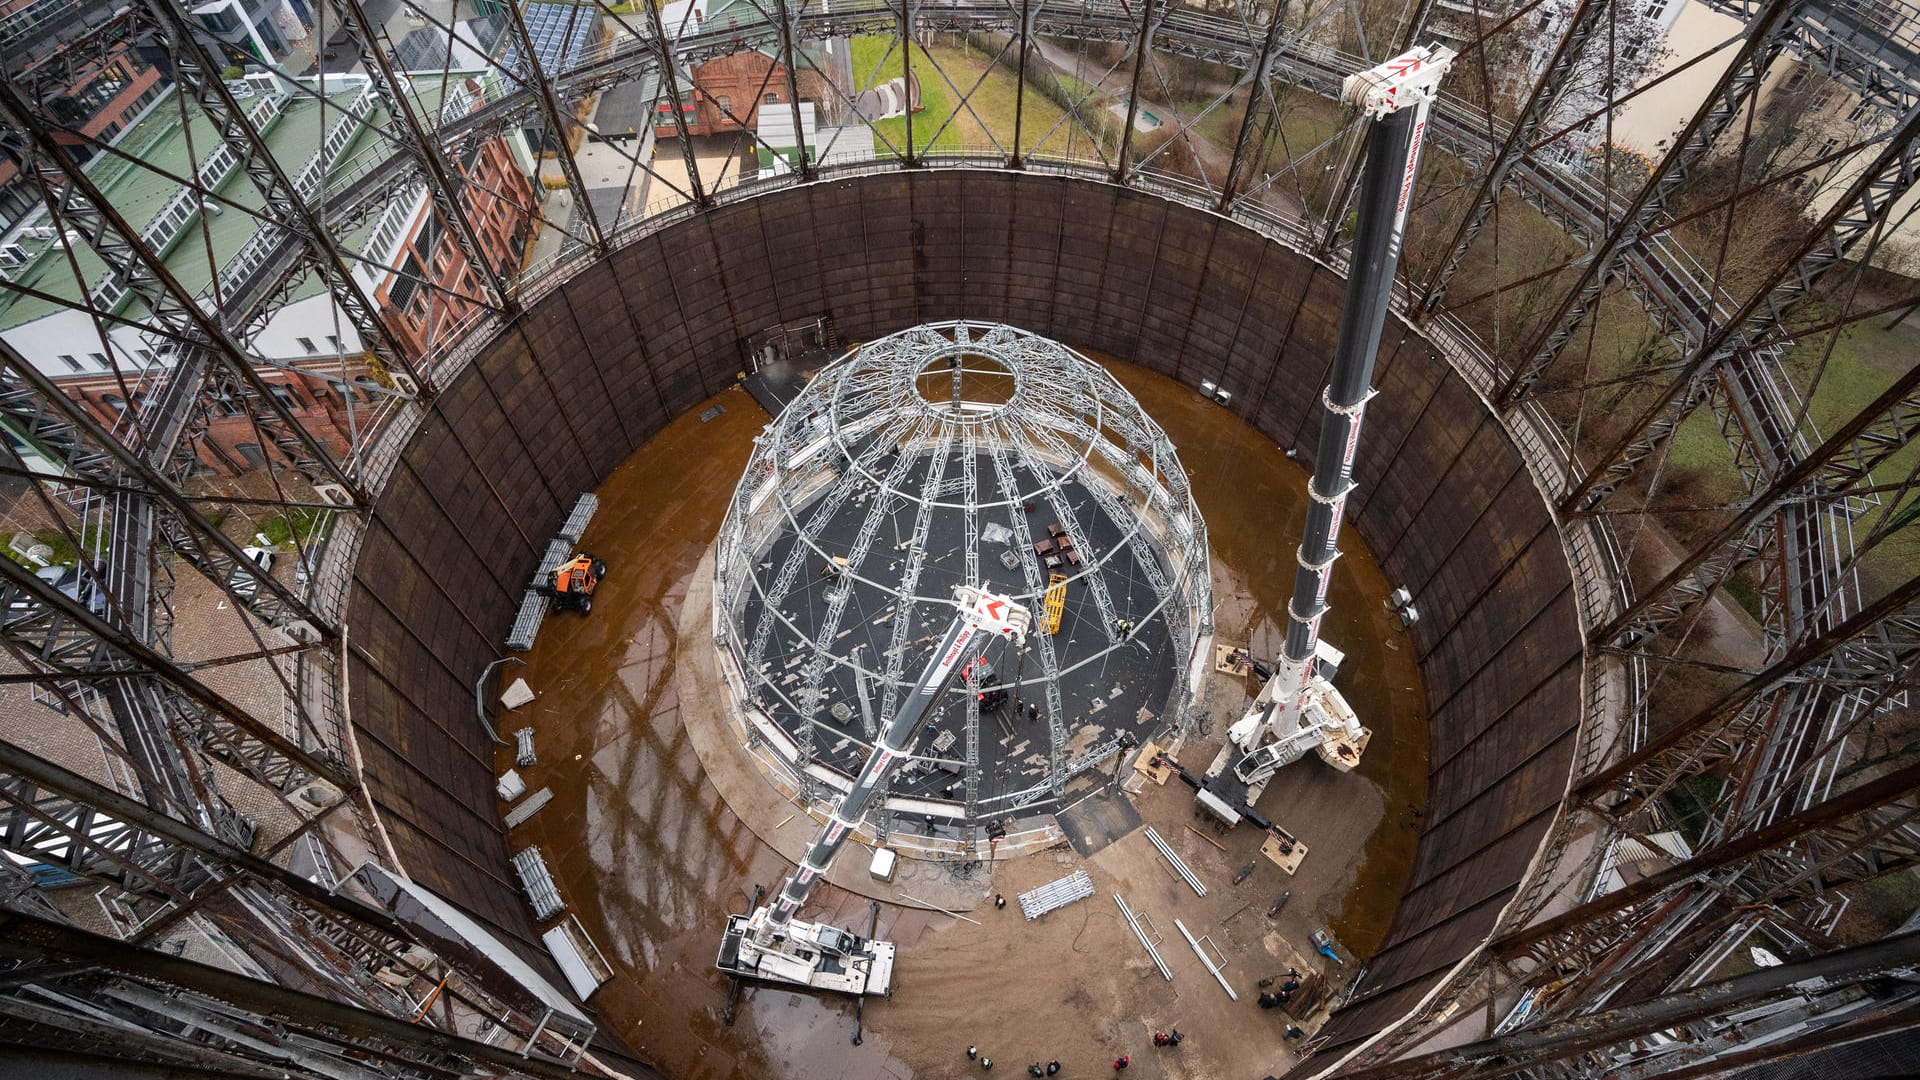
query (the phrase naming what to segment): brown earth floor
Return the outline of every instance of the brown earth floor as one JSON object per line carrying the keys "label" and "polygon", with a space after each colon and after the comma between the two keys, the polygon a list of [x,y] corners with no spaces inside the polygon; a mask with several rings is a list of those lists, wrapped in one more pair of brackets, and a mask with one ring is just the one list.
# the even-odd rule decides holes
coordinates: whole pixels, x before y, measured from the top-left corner
{"label": "brown earth floor", "polygon": [[[1259,837],[1247,826],[1222,837],[1193,817],[1191,793],[1176,781],[1144,789],[1135,804],[1209,887],[1204,900],[1179,881],[1138,832],[1083,860],[1064,847],[965,873],[950,869],[946,895],[1006,893],[1009,907],[973,906],[978,925],[891,903],[879,906],[879,935],[900,944],[895,996],[867,1005],[865,1044],[852,1047],[853,1004],[758,987],[747,991],[732,1029],[721,1024],[727,985],[711,966],[725,912],[745,910],[754,884],[776,887],[791,864],[759,835],[792,832],[791,809],[763,799],[730,806],[702,768],[687,729],[710,678],[694,661],[712,647],[682,604],[766,414],[734,388],[714,398],[726,411],[707,424],[690,414],[670,426],[611,476],[584,546],[611,564],[591,616],[554,616],[519,669],[540,697],[499,724],[535,728],[541,764],[522,770],[532,788],[552,786],[555,801],[511,834],[512,848],[539,845],[568,903],[619,973],[591,1001],[611,1029],[674,1078],[947,1077],[978,1071],[962,1053],[972,1043],[1016,1076],[1032,1061],[1059,1058],[1068,1077],[1108,1072],[1115,1056],[1130,1053],[1138,1077],[1257,1077],[1292,1063],[1282,1015],[1255,1006],[1256,981],[1296,965],[1342,984],[1380,940],[1410,866],[1425,775],[1424,715],[1410,648],[1380,604],[1389,587],[1351,532],[1345,541],[1324,633],[1350,656],[1339,682],[1375,735],[1358,772],[1340,775],[1311,758],[1280,773],[1259,808],[1308,843],[1312,852],[1293,878],[1263,859],[1240,886],[1231,878],[1257,855]],[[1134,368],[1115,370],[1179,446],[1213,542],[1219,641],[1276,651],[1304,501],[1305,473],[1262,437],[1186,388]],[[1239,681],[1217,676],[1208,689],[1209,718],[1180,756],[1203,769],[1246,700]],[[1097,895],[1029,924],[1011,897],[1082,867],[1093,877]],[[871,902],[840,888],[821,888],[805,915],[864,931]],[[1173,982],[1164,981],[1120,918],[1113,893],[1153,919]],[[1173,920],[1218,946],[1236,1004],[1207,973]],[[1312,955],[1307,935],[1329,926],[1349,954],[1344,968]],[[1152,1048],[1150,1031],[1176,1024],[1189,1038],[1176,1051]],[[1264,913],[1282,890],[1293,895],[1277,920]]]}

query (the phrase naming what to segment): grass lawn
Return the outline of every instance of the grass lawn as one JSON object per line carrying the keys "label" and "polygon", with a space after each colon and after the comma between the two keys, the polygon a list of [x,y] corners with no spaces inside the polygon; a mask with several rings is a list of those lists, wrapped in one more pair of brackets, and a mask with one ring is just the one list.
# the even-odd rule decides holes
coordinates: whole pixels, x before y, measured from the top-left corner
{"label": "grass lawn", "polygon": [[[1267,139],[1266,160],[1274,166],[1310,151],[1345,126],[1350,119],[1336,103],[1305,92],[1290,92],[1280,98],[1281,123]],[[1242,89],[1192,124],[1193,131],[1223,150],[1230,152],[1234,146],[1245,114],[1248,89]],[[1181,115],[1189,118],[1198,117],[1213,102],[1211,97],[1180,102]],[[1323,163],[1332,158],[1324,151],[1313,160]],[[1261,148],[1253,146],[1250,151],[1257,155]]]}
{"label": "grass lawn", "polygon": [[[922,109],[913,116],[914,151],[988,149],[996,141],[1002,146],[1012,145],[1018,82],[1011,72],[991,64],[991,59],[961,47],[937,46],[929,50],[917,45],[911,50],[913,71],[920,84]],[[902,56],[895,39],[870,35],[852,39],[852,67],[856,86],[870,87],[902,75]],[[1062,110],[1030,86],[1023,102],[1026,110],[1022,134],[1023,151],[1032,149],[1063,114]],[[906,117],[897,117],[876,123],[876,148],[883,153],[906,150]],[[1063,141],[1063,134],[1048,142],[1047,150]]]}
{"label": "grass lawn", "polygon": [[[1887,331],[1884,318],[1857,324],[1844,331],[1813,388],[1809,414],[1823,435],[1832,433],[1882,392],[1898,377],[1920,360],[1920,330],[1904,325]],[[1861,567],[1870,595],[1911,575],[1920,562],[1920,530],[1907,529],[1891,537],[1862,560]],[[1826,345],[1826,335],[1819,335],[1801,344],[1789,357],[1796,383],[1804,388],[1812,383]],[[1910,443],[1874,469],[1873,484],[1900,484],[1920,461],[1920,446]],[[1857,543],[1881,520],[1878,509],[1856,528]],[[1913,511],[1920,503],[1920,497],[1909,495],[1895,512]]]}

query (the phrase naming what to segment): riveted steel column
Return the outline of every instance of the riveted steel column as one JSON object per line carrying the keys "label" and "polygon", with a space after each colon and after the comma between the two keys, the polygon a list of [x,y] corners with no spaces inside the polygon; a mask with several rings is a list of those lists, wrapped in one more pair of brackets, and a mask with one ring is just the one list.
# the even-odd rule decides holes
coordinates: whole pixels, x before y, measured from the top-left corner
{"label": "riveted steel column", "polygon": [[1920,132],[1920,110],[1913,111],[1880,145],[1874,160],[1859,170],[1846,190],[1813,227],[1805,240],[1779,263],[1737,311],[1711,333],[1668,384],[1629,425],[1625,433],[1593,461],[1584,476],[1560,501],[1561,512],[1567,513],[1584,506],[1589,493],[1600,487],[1654,421],[1683,398],[1697,379],[1754,338],[1764,338],[1781,324],[1785,301],[1806,297],[1824,273],[1841,264],[1856,242],[1891,213],[1912,172],[1912,152]]}
{"label": "riveted steel column", "polygon": [[1139,89],[1155,31],[1164,15],[1164,9],[1157,6],[1160,0],[1139,0],[1143,8],[1142,20],[1137,43],[1126,114],[1124,119],[1113,178],[1116,183],[1125,184],[1129,179],[1131,143],[1138,112]]}
{"label": "riveted steel column", "polygon": [[1237,135],[1233,152],[1222,186],[1222,191],[1217,210],[1223,214],[1230,214],[1240,175],[1253,140],[1253,129],[1262,104],[1271,104],[1273,100],[1270,87],[1278,44],[1284,30],[1283,18],[1286,6],[1283,0],[1276,8],[1251,73],[1252,78],[1247,105]]}
{"label": "riveted steel column", "polygon": [[374,44],[385,31],[368,17],[361,0],[332,0],[346,15],[355,32],[348,37],[357,43],[362,64],[374,75],[373,83],[391,117],[399,119],[405,134],[404,143],[411,148],[424,171],[429,198],[458,239],[470,265],[478,266],[490,292],[488,305],[509,315],[519,309],[513,286],[484,255],[477,233],[459,196],[466,186],[463,177],[458,182],[438,140],[422,127],[402,86],[402,81],[385,52]]}
{"label": "riveted steel column", "polygon": [[104,620],[83,605],[9,559],[0,559],[0,583],[46,610],[55,612],[144,671],[149,671],[174,690],[245,733],[284,760],[347,791],[358,790],[358,780],[341,762],[316,757],[191,675],[143,641]]}
{"label": "riveted steel column", "polygon": [[509,12],[512,31],[516,38],[526,72],[520,75],[523,87],[529,88],[552,133],[556,158],[574,197],[574,208],[588,225],[589,244],[597,253],[604,253],[607,249],[606,241],[569,143],[567,127],[547,74],[543,69],[525,24],[521,3],[511,0],[499,6]]}
{"label": "riveted steel column", "polygon": [[305,451],[315,469],[346,492],[355,507],[365,506],[368,496],[326,448],[281,404],[255,369],[248,354],[184,286],[70,154],[38,120],[33,104],[23,97],[19,84],[0,78],[0,107],[28,143],[20,149],[23,164],[31,169],[34,157],[42,157],[59,169],[68,189],[63,201],[70,212],[77,200],[93,220],[85,225],[89,244],[145,303],[154,318],[176,322],[171,336],[206,351],[254,394],[272,422],[286,430],[288,440]]}
{"label": "riveted steel column", "polygon": [[790,10],[791,0],[776,0],[776,12],[780,22],[781,46],[786,75],[788,97],[799,160],[795,171],[804,182],[814,179],[816,171],[803,130],[800,106],[800,94],[797,79],[795,19]]}
{"label": "riveted steel column", "polygon": [[1608,11],[1615,0],[1580,0],[1554,53],[1507,136],[1491,161],[1470,208],[1461,221],[1414,308],[1415,318],[1422,318],[1438,307],[1452,279],[1495,204],[1513,166],[1527,153],[1536,135],[1555,110],[1585,46],[1600,25],[1600,16]]}
{"label": "riveted steel column", "polygon": [[1012,151],[1008,167],[1018,170],[1023,168],[1022,149],[1025,86],[1027,79],[1029,46],[1033,36],[1033,21],[1032,0],[1021,0],[1019,54],[1016,90],[1016,109]]}
{"label": "riveted steel column", "polygon": [[[157,501],[184,524],[193,539],[191,544],[174,543],[175,549],[217,583],[230,583],[236,571],[257,585],[256,598],[273,601],[254,608],[272,623],[284,623],[291,618],[305,621],[328,640],[336,636],[337,630],[271,574],[258,570],[237,545],[193,507],[169,481],[119,441],[6,342],[0,341],[0,388],[11,378],[24,383],[40,406],[57,412],[80,440],[138,479],[142,495]],[[70,454],[69,467],[99,479],[110,479],[110,472]]]}
{"label": "riveted steel column", "polygon": [[[660,10],[662,5],[649,2],[642,4],[655,38],[661,77],[670,101],[674,126],[694,204],[702,208],[711,205],[711,199],[703,184],[681,102],[677,62],[673,47],[674,40],[668,37]],[[676,35],[680,28],[675,28]]]}
{"label": "riveted steel column", "polygon": [[1662,159],[1622,215],[1618,225],[1598,244],[1586,262],[1579,280],[1567,291],[1537,337],[1494,397],[1497,404],[1508,408],[1519,401],[1542,372],[1559,356],[1578,325],[1614,274],[1621,259],[1665,208],[1668,200],[1696,164],[1706,158],[1719,134],[1740,114],[1756,94],[1773,59],[1783,51],[1794,34],[1793,19],[1808,0],[1771,0],[1752,23],[1748,36],[1715,87],[1675,139],[1673,150]]}
{"label": "riveted steel column", "polygon": [[193,92],[204,112],[214,119],[226,146],[242,157],[243,167],[265,198],[267,207],[291,212],[301,225],[299,232],[276,223],[274,227],[294,236],[316,254],[324,264],[323,276],[338,282],[335,297],[367,349],[379,359],[404,371],[423,395],[430,398],[435,389],[391,331],[353,275],[336,240],[267,147],[263,136],[249,119],[220,75],[221,66],[208,52],[187,21],[184,7],[172,0],[147,0],[146,7],[166,29],[176,79]]}
{"label": "riveted steel column", "polygon": [[912,7],[915,0],[900,0],[901,7],[899,21],[903,68],[903,90],[906,96],[905,121],[905,165],[912,168],[918,164],[914,150],[914,120],[916,92],[918,81],[912,70]]}

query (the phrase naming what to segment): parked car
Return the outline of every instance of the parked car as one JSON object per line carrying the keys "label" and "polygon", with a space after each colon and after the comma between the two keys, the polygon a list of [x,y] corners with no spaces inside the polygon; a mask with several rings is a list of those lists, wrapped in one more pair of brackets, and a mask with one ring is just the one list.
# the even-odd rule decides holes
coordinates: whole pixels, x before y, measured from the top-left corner
{"label": "parked car", "polygon": [[[54,564],[35,569],[34,576],[70,598],[84,605],[95,614],[103,613],[106,606],[105,597],[95,585],[93,580],[76,566]],[[18,594],[8,603],[8,622],[33,614],[39,606],[33,598],[24,594]]]}
{"label": "parked car", "polygon": [[[228,583],[228,589],[234,595],[243,599],[250,600],[257,596],[260,586],[258,577],[236,566],[230,577]],[[242,549],[243,555],[258,568],[259,575],[270,574],[275,557],[272,551],[264,548],[250,546]]]}

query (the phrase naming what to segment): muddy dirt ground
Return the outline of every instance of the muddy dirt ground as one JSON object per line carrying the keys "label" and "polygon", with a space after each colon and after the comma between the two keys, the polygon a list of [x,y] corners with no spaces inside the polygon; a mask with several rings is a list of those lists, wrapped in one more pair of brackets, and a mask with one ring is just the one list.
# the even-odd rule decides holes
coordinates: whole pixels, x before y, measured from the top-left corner
{"label": "muddy dirt ground", "polygon": [[[1084,860],[1067,846],[964,870],[954,863],[942,895],[974,899],[965,921],[901,903],[883,886],[820,889],[805,915],[864,931],[877,896],[879,935],[900,944],[896,994],[864,1008],[865,1042],[852,1046],[853,1003],[750,988],[730,1029],[721,1023],[727,984],[711,967],[725,913],[745,910],[754,885],[776,886],[791,864],[779,854],[793,809],[762,798],[729,803],[702,764],[687,728],[709,722],[711,640],[698,613],[681,610],[765,415],[740,389],[715,396],[725,412],[705,423],[693,412],[670,425],[602,486],[603,507],[583,543],[612,566],[590,616],[554,616],[519,669],[540,697],[499,721],[502,729],[535,728],[541,764],[522,770],[532,788],[551,786],[555,801],[510,835],[513,849],[539,844],[568,904],[619,973],[591,1001],[611,1030],[673,1078],[950,1077],[979,1071],[963,1051],[977,1044],[1002,1076],[1053,1057],[1070,1077],[1108,1073],[1116,1055],[1131,1055],[1136,1076],[1247,1078],[1282,1072],[1294,1061],[1284,1013],[1256,1007],[1257,981],[1296,966],[1342,986],[1379,942],[1410,867],[1425,783],[1424,709],[1410,648],[1380,603],[1390,587],[1350,529],[1323,633],[1349,654],[1339,682],[1375,736],[1358,771],[1341,775],[1311,758],[1280,773],[1258,808],[1306,842],[1312,851],[1294,877],[1256,855],[1260,837],[1247,827],[1222,835],[1193,815],[1192,793],[1177,781],[1144,787],[1133,805],[1187,861],[1209,890],[1203,899],[1178,880],[1137,830]],[[1185,387],[1119,364],[1114,371],[1171,435],[1187,468],[1213,544],[1218,641],[1277,651],[1304,502],[1305,472],[1261,436]],[[1251,688],[1219,675],[1208,685],[1208,719],[1181,750],[1182,761],[1204,769]],[[1085,868],[1097,894],[1031,923],[1021,918],[1014,894]],[[1151,918],[1173,981],[1164,980],[1120,917],[1114,894]],[[1216,946],[1237,1002],[1210,976],[1174,921]],[[1324,926],[1341,942],[1345,966],[1314,955],[1307,934]],[[1151,1031],[1177,1025],[1189,1038],[1173,1051],[1152,1047]],[[1283,890],[1292,896],[1277,919],[1265,912]],[[1010,899],[1003,911],[986,902],[996,890]],[[1231,879],[1250,861],[1254,872],[1237,886]]]}

